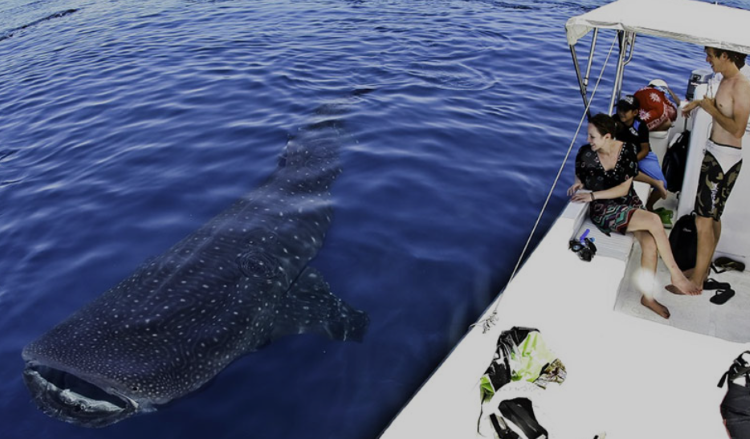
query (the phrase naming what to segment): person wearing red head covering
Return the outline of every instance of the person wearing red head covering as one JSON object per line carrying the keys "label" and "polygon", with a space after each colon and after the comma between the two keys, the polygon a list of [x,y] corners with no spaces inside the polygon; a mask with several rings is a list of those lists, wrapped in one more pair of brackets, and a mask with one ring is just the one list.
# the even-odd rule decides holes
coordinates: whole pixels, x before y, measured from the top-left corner
{"label": "person wearing red head covering", "polygon": [[[677,117],[677,110],[680,100],[663,80],[657,80],[650,81],[648,86],[641,89],[634,93],[640,104],[639,118],[646,123],[650,131],[667,131]],[[671,101],[663,90],[665,90],[676,102],[676,104]]]}

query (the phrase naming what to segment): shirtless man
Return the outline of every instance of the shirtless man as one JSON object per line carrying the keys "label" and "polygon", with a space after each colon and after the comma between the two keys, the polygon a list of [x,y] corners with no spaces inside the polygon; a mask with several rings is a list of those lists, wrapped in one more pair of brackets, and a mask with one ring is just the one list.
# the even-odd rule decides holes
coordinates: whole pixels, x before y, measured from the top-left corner
{"label": "shirtless man", "polygon": [[715,96],[690,102],[683,110],[683,115],[687,118],[692,110],[699,106],[712,116],[713,122],[710,137],[706,145],[695,203],[697,237],[697,255],[695,268],[689,279],[697,285],[703,285],[707,277],[710,264],[721,234],[721,217],[727,200],[742,166],[742,140],[750,114],[750,80],[740,72],[737,66],[739,60],[743,60],[745,55],[730,51],[709,47],[705,47],[706,59],[715,73],[721,73],[722,78]]}

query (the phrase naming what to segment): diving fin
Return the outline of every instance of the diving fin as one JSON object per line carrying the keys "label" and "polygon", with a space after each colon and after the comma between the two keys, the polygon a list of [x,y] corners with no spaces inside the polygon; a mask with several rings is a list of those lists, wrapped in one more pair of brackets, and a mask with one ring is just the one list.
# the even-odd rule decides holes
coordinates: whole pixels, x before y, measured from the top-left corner
{"label": "diving fin", "polygon": [[509,400],[504,400],[499,404],[499,408],[502,415],[518,427],[528,439],[548,439],[548,432],[537,421],[534,414],[532,404],[530,400],[526,398],[517,398]]}

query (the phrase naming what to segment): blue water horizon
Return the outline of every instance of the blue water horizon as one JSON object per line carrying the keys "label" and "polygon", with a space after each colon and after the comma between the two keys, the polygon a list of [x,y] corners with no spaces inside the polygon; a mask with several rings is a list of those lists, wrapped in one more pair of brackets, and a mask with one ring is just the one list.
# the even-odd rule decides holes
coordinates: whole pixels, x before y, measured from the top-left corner
{"label": "blue water horizon", "polygon": [[[504,287],[519,258],[584,113],[564,29],[566,20],[608,2],[604,1],[292,0],[11,0],[0,5],[0,423],[2,438],[334,438],[361,439],[377,437]],[[342,173],[332,188],[334,219],[322,249],[310,264],[322,272],[335,295],[368,314],[371,324],[363,342],[340,342],[309,334],[282,338],[230,365],[206,387],[153,413],[135,417],[102,430],[85,429],[49,418],[37,409],[22,381],[22,348],[133,272],[142,262],[157,256],[263,182],[275,170],[287,142],[314,118],[316,109],[364,89],[373,91],[354,100],[343,115]],[[639,37],[636,60],[625,76],[625,91],[634,91],[658,76],[683,95],[691,68],[706,68],[700,46]],[[531,245],[537,244],[566,203],[565,189],[572,183],[571,157]],[[607,111],[603,95],[593,111]],[[576,286],[558,286],[549,283],[563,294]],[[585,140],[582,134],[575,139],[574,153]]]}

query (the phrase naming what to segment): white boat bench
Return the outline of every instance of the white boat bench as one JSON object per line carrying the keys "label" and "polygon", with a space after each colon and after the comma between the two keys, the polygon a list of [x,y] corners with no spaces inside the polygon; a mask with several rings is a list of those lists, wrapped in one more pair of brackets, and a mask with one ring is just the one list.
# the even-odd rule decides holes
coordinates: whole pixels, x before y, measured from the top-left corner
{"label": "white boat bench", "polygon": [[[594,238],[594,243],[597,248],[597,252],[595,257],[608,257],[617,259],[622,261],[626,261],[631,251],[634,239],[634,235],[629,233],[624,235],[617,233],[613,233],[609,236],[600,231],[591,221],[588,214],[589,210],[589,203],[569,203],[564,214],[567,217],[571,217],[575,218],[573,232],[570,239],[579,238],[588,229],[588,238]],[[642,200],[646,200],[648,196],[649,188],[647,184],[640,182],[634,182],[636,192]]]}

